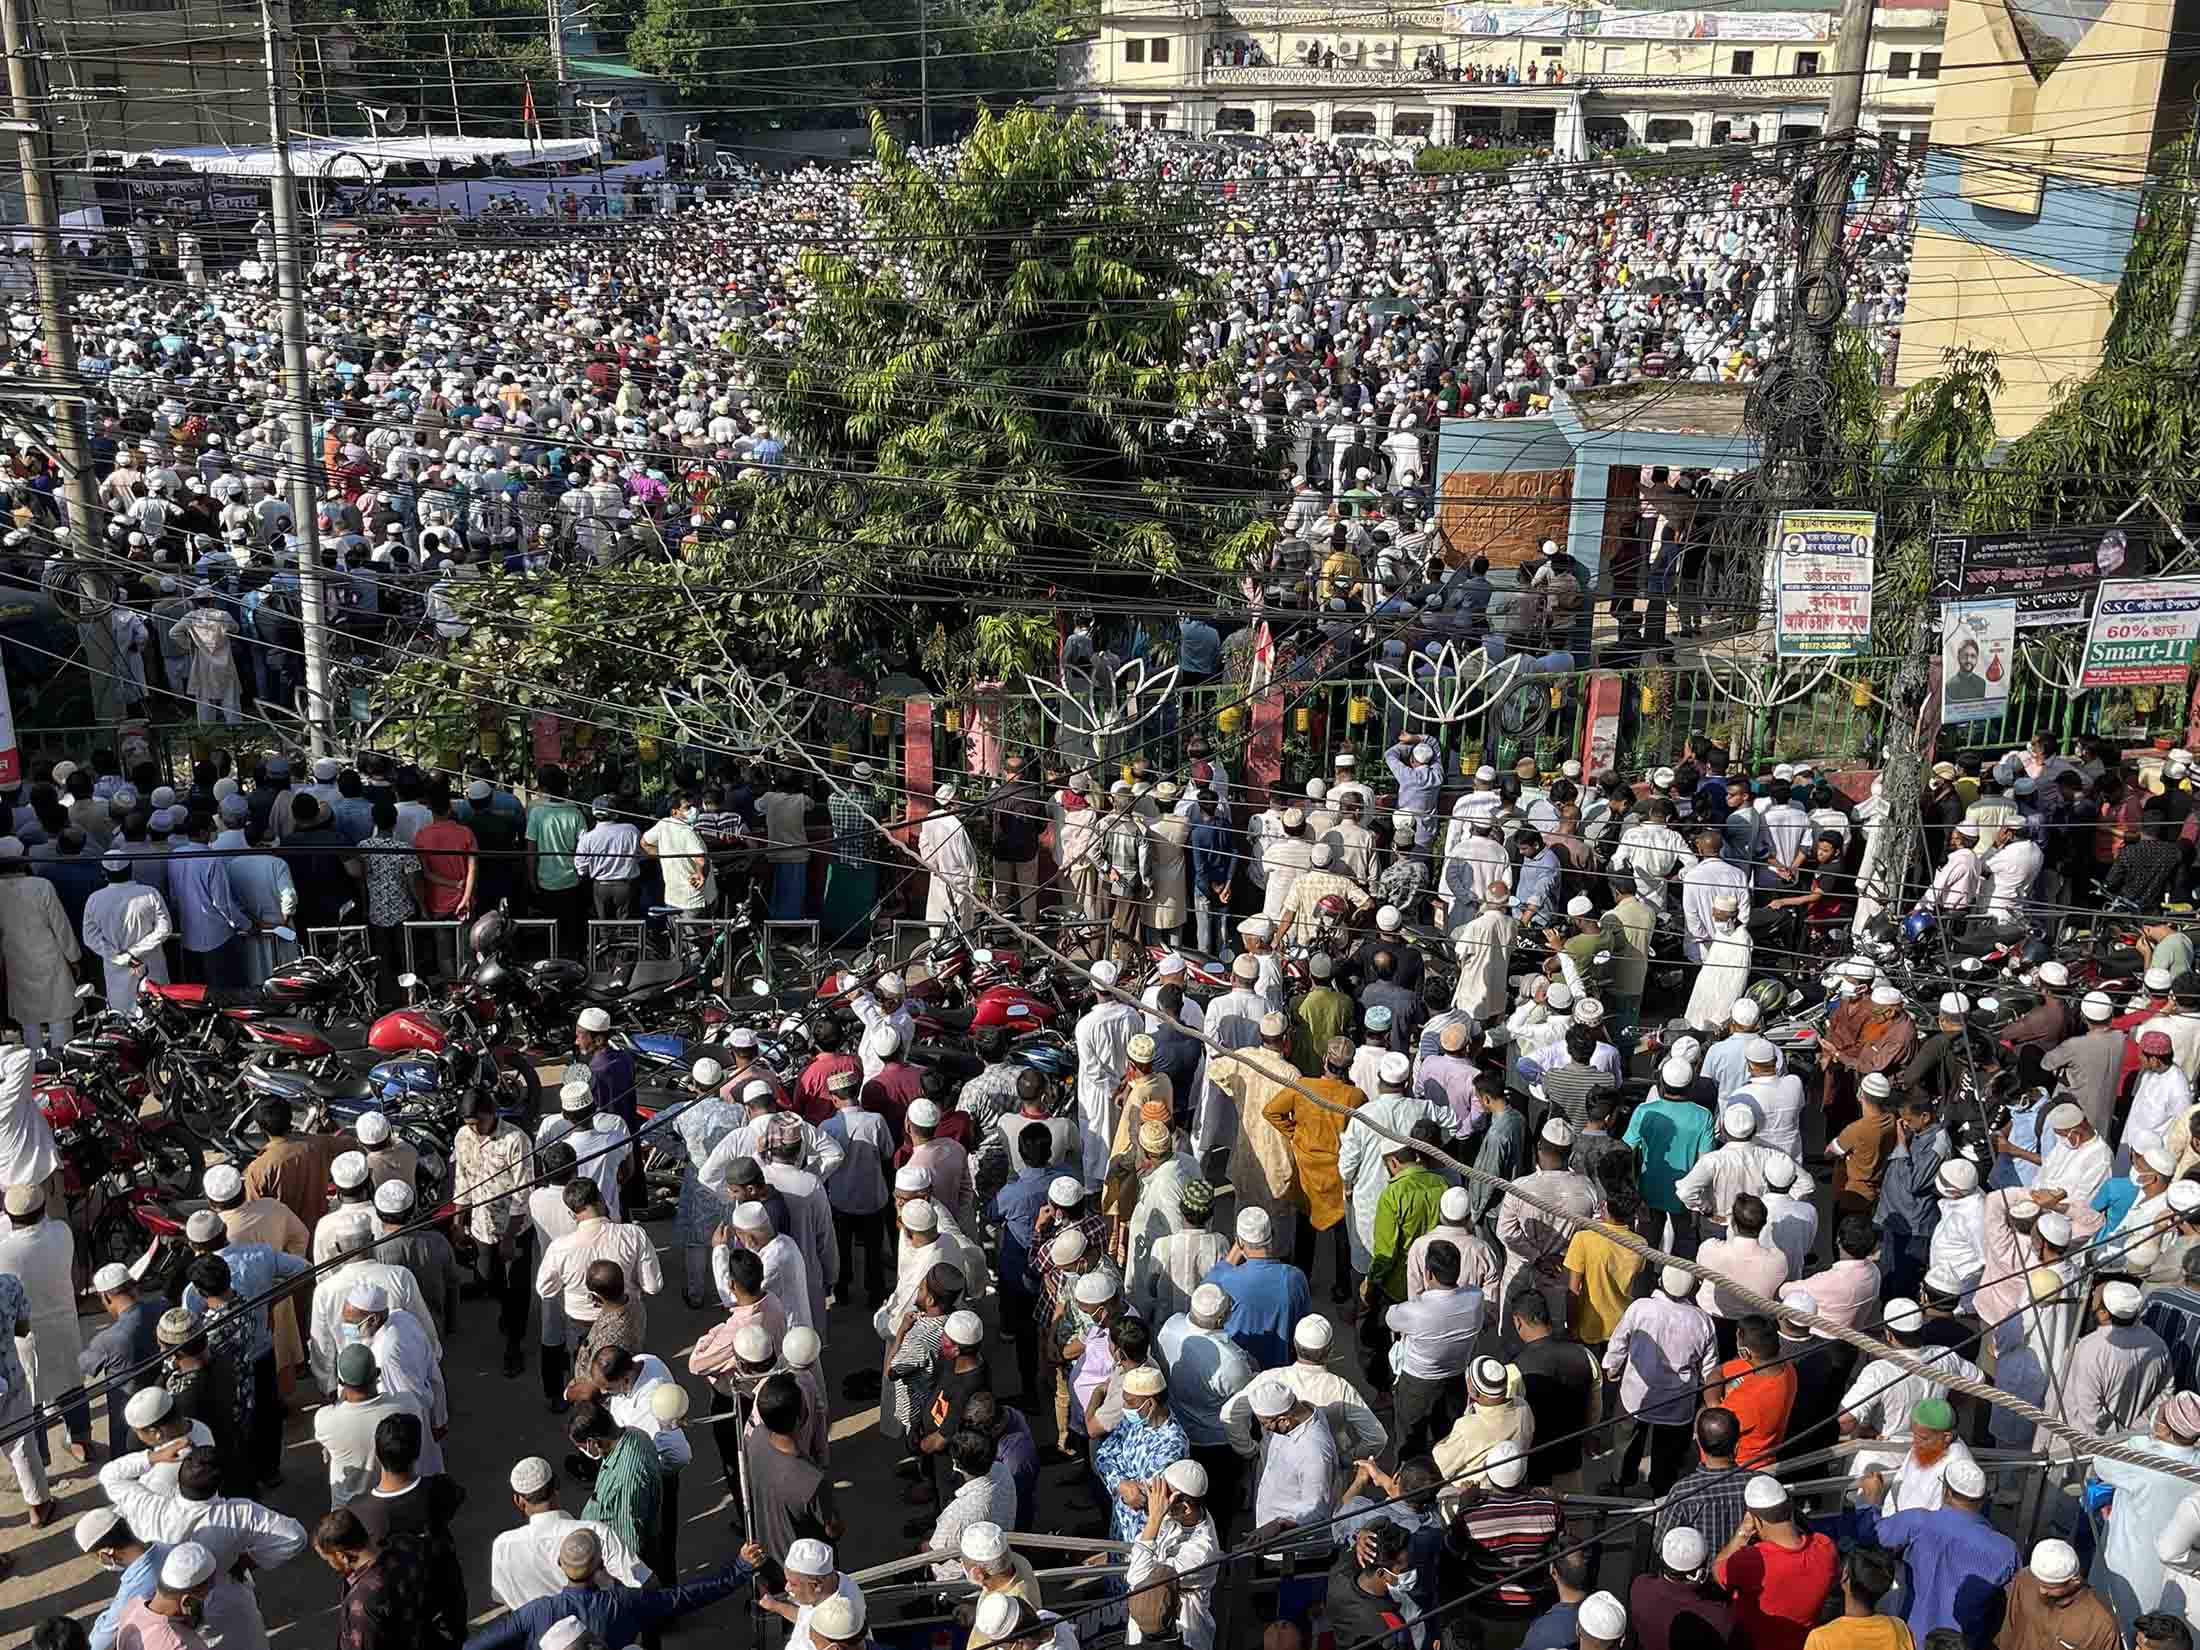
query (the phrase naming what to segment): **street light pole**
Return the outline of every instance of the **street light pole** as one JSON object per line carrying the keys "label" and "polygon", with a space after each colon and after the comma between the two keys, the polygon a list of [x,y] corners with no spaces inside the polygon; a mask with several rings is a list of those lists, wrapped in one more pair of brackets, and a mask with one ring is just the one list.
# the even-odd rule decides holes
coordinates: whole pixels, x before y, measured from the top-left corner
{"label": "street light pole", "polygon": [[315,756],[326,753],[329,716],[326,614],[318,531],[318,472],[309,403],[310,382],[299,257],[300,235],[287,106],[288,38],[277,26],[271,0],[261,0],[272,143],[276,168],[271,190],[276,282],[284,361],[282,400],[288,447],[288,494],[298,546],[306,685],[305,720]]}
{"label": "street light pole", "polygon": [[932,146],[932,125],[929,95],[929,65],[931,52],[929,40],[929,0],[918,0],[920,29],[920,144],[927,149]]}

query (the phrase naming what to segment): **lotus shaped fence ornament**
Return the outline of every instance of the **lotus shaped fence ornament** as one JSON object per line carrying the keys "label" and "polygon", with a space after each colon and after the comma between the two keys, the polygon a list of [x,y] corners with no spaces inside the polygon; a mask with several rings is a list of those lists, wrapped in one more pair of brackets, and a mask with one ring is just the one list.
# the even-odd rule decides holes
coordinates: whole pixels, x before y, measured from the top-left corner
{"label": "lotus shaped fence ornament", "polygon": [[1146,660],[1134,659],[1117,668],[1111,676],[1065,668],[1059,679],[1044,679],[1022,672],[1024,689],[1045,714],[1055,718],[1065,734],[1087,746],[1095,756],[1103,757],[1171,702],[1180,670],[1173,664],[1150,674]]}
{"label": "lotus shaped fence ornament", "polygon": [[726,673],[715,678],[698,673],[686,689],[659,688],[659,698],[681,744],[728,754],[750,754],[797,735],[815,709],[815,700],[800,693],[782,672],[760,679],[740,665],[730,665]]}
{"label": "lotus shaped fence ornament", "polygon": [[[1760,672],[1752,662],[1727,659],[1707,655],[1698,661],[1698,669],[1714,692],[1759,717],[1809,694],[1825,681],[1840,661],[1834,657],[1792,672],[1776,664],[1770,671]],[[1740,685],[1731,685],[1721,667],[1728,667]]]}
{"label": "lotus shaped fence ornament", "polygon": [[2041,683],[2061,693],[2074,695],[2080,691],[2084,650],[2084,629],[2060,633],[2033,629],[2018,631],[2016,654],[2019,664]]}
{"label": "lotus shaped fence ornament", "polygon": [[1372,665],[1377,684],[1390,704],[1411,722],[1442,726],[1480,715],[1497,703],[1522,675],[1526,656],[1515,654],[1496,664],[1479,645],[1462,653],[1455,643],[1445,643],[1434,656],[1415,653],[1404,668],[1379,660]]}

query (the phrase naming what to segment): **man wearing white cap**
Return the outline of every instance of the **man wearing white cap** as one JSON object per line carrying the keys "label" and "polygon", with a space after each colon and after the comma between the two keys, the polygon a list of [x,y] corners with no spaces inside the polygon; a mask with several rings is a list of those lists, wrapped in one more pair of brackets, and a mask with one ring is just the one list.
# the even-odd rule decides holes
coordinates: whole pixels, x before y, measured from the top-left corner
{"label": "man wearing white cap", "polygon": [[[85,1384],[149,1363],[158,1350],[157,1325],[166,1301],[141,1290],[138,1281],[126,1266],[110,1262],[91,1274],[91,1291],[112,1321],[87,1340],[77,1358],[76,1373]],[[158,1375],[138,1373],[108,1389],[109,1444],[111,1456],[122,1453],[128,1441],[123,1409],[131,1392],[158,1383]],[[29,1314],[25,1311],[17,1313],[19,1323]]]}
{"label": "man wearing white cap", "polygon": [[1500,883],[1510,886],[1510,861],[1496,834],[1501,803],[1495,791],[1477,791],[1464,797],[1456,805],[1438,890],[1445,926],[1454,932],[1469,921],[1496,892]]}
{"label": "man wearing white cap", "polygon": [[355,1127],[356,1134],[365,1151],[371,1186],[376,1190],[393,1181],[410,1187],[416,1184],[419,1155],[418,1150],[397,1134],[386,1112],[376,1108],[362,1113]]}
{"label": "man wearing white cap", "polygon": [[[1134,1538],[1124,1584],[1135,1594],[1159,1581],[1165,1572],[1174,1578],[1176,1634],[1188,1650],[1212,1650],[1215,1634],[1213,1595],[1222,1555],[1221,1541],[1210,1513],[1212,1484],[1208,1469],[1195,1459],[1183,1459],[1169,1465],[1147,1482],[1143,1526]],[[1140,1643],[1148,1636],[1134,1620],[1128,1636],[1131,1643]]]}
{"label": "man wearing white cap", "polygon": [[125,1014],[133,1010],[141,983],[167,984],[169,979],[164,947],[174,932],[165,900],[157,890],[134,879],[132,858],[112,851],[101,860],[106,883],[91,893],[84,906],[80,934],[86,952],[101,959],[107,1004],[114,1013]]}
{"label": "man wearing white cap", "polygon": [[[1254,1540],[1273,1540],[1296,1526],[1316,1526],[1326,1519],[1335,1504],[1339,1461],[1337,1446],[1325,1415],[1272,1373],[1259,1376],[1241,1397],[1258,1434],[1259,1465],[1254,1498]],[[1325,1531],[1318,1537],[1325,1548],[1330,1544]]]}
{"label": "man wearing white cap", "polygon": [[1744,1519],[1712,1562],[1712,1578],[1734,1598],[1739,1641],[1758,1650],[1797,1650],[1817,1624],[1824,1600],[1834,1589],[1840,1557],[1831,1536],[1815,1531],[1801,1518],[1784,1485],[1767,1474],[1756,1474],[1744,1486]]}
{"label": "man wearing white cap", "polygon": [[1751,896],[1750,877],[1742,867],[1721,855],[1719,832],[1707,828],[1698,831],[1695,840],[1696,861],[1681,873],[1681,908],[1685,926],[1684,953],[1690,962],[1700,962],[1714,936],[1713,905],[1722,895],[1737,902],[1740,921],[1746,928],[1750,916]]}
{"label": "man wearing white cap", "polygon": [[[204,1650],[207,1642],[200,1629],[205,1622],[208,1595],[217,1578],[217,1563],[206,1547],[194,1541],[171,1549],[159,1564],[157,1587],[150,1597],[134,1597],[123,1607],[115,1626],[116,1642],[129,1650]],[[234,700],[234,677],[229,691]],[[216,610],[204,607],[202,615]]]}
{"label": "man wearing white cap", "polygon": [[592,1532],[597,1538],[603,1570],[628,1587],[643,1587],[651,1578],[650,1571],[607,1524],[574,1518],[558,1507],[558,1477],[549,1460],[529,1456],[516,1464],[509,1476],[512,1506],[526,1522],[495,1537],[491,1554],[490,1588],[496,1599],[511,1611],[560,1591],[568,1584],[556,1560],[565,1537],[576,1529]]}
{"label": "man wearing white cap", "polygon": [[[510,1650],[531,1644],[538,1650],[583,1650],[587,1647],[653,1642],[665,1624],[721,1600],[753,1579],[764,1553],[750,1542],[731,1563],[688,1582],[635,1590],[606,1574],[601,1540],[591,1528],[571,1528],[560,1537],[555,1557],[559,1587],[473,1633],[468,1641],[479,1650]],[[369,1542],[367,1559],[347,1552],[349,1529],[338,1542],[330,1539],[335,1532],[325,1525],[317,1534],[317,1549],[325,1560],[347,1577],[382,1549]]]}
{"label": "man wearing white cap", "polygon": [[809,1277],[809,1263],[792,1237],[777,1231],[763,1203],[751,1201],[738,1204],[728,1225],[713,1237],[712,1274],[722,1302],[730,1310],[735,1303],[729,1275],[729,1244],[756,1252],[763,1267],[765,1289],[787,1312],[789,1324],[824,1331],[815,1303],[822,1296],[823,1282]]}
{"label": "man wearing white cap", "polygon": [[2106,1134],[2118,1104],[2126,1060],[2126,1031],[2113,1023],[2118,1017],[2116,1005],[2105,992],[2096,991],[2085,994],[2077,1004],[2083,1032],[2066,1040],[2046,1055],[2041,1067],[2082,1110],[2097,1134]]}
{"label": "man wearing white cap", "polygon": [[1385,762],[1395,781],[1398,808],[1416,817],[1412,848],[1425,851],[1430,842],[1443,779],[1436,746],[1424,738],[1403,734],[1385,753]]}
{"label": "man wearing white cap", "polygon": [[1729,1022],[1734,1005],[1747,988],[1753,960],[1753,936],[1740,919],[1738,902],[1732,895],[1718,895],[1712,902],[1712,936],[1704,949],[1684,1014],[1690,1025],[1708,1032]]}
{"label": "man wearing white cap", "polygon": [[[2081,1237],[2097,1231],[2102,1217],[2090,1204],[2112,1172],[2113,1158],[2106,1141],[2099,1136],[2086,1113],[2073,1101],[2063,1100],[2049,1109],[2042,1123],[2052,1145],[2036,1158],[2039,1169],[2027,1194],[2041,1209],[2058,1211],[2068,1217]],[[1997,1151],[2019,1158],[2029,1155],[2005,1139],[1996,1141]]]}
{"label": "man wearing white cap", "polygon": [[81,953],[78,939],[53,880],[28,874],[25,845],[19,836],[0,836],[0,963],[8,982],[8,1016],[19,1023],[27,1046],[40,1050],[58,1051],[71,1035],[76,1007],[76,967]]}
{"label": "man wearing white cap", "polygon": [[1348,1120],[1339,1143],[1337,1169],[1350,1199],[1347,1220],[1353,1269],[1364,1277],[1371,1268],[1381,1199],[1392,1178],[1391,1166],[1398,1139],[1411,1136],[1415,1123],[1430,1122],[1439,1141],[1458,1139],[1460,1124],[1434,1087],[1419,1094],[1408,1092],[1412,1060],[1403,1053],[1391,1052],[1378,1056],[1376,1091]]}
{"label": "man wearing white cap", "polygon": [[1115,1133],[1117,1092],[1129,1067],[1129,1041],[1143,1030],[1143,1016],[1137,1008],[1113,994],[1119,967],[1111,960],[1092,964],[1090,1006],[1077,1020],[1074,1035],[1078,1065],[1076,1086],[1082,1138],[1080,1167],[1086,1188],[1096,1190],[1105,1179],[1110,1144]]}
{"label": "man wearing white cap", "polygon": [[449,1239],[431,1225],[416,1224],[416,1198],[411,1182],[389,1181],[378,1187],[374,1197],[377,1258],[390,1265],[404,1267],[413,1277],[430,1320],[445,1337],[455,1333],[462,1279]]}
{"label": "man wearing white cap", "polygon": [[1737,1101],[1722,1108],[1719,1114],[1720,1143],[1717,1149],[1701,1156],[1679,1181],[1674,1192],[1682,1206],[1698,1215],[1708,1237],[1722,1235],[1735,1200],[1744,1195],[1761,1196],[1765,1188],[1764,1163],[1773,1153],[1756,1142],[1757,1114],[1753,1109]]}
{"label": "man wearing white cap", "polygon": [[[1494,1308],[1509,1315],[1515,1295],[1530,1288],[1542,1293],[1554,1323],[1566,1322],[1567,1283],[1562,1259],[1578,1223],[1593,1221],[1598,1205],[1598,1190],[1569,1166],[1577,1131],[1563,1116],[1554,1114],[1545,1121],[1535,1140],[1533,1172],[1515,1178],[1498,1205],[1495,1233],[1506,1260]],[[1560,1219],[1529,1205],[1526,1198],[1562,1212]]]}
{"label": "man wearing white cap", "polygon": [[1805,1101],[1801,1077],[1782,1072],[1782,1058],[1776,1046],[1764,1037],[1752,1037],[1744,1046],[1747,1080],[1730,1095],[1721,1095],[1721,1102],[1747,1104],[1758,1116],[1756,1139],[1762,1147],[1783,1154],[1800,1166],[1803,1155],[1802,1118]]}
{"label": "man wearing white cap", "polygon": [[[2094,1328],[2079,1339],[2063,1372],[2058,1402],[2052,1396],[2047,1407],[2073,1428],[2105,1436],[2120,1436],[2132,1430],[2172,1385],[2173,1373],[2166,1343],[2155,1331],[2139,1321],[2144,1298],[2138,1286],[2120,1279],[2101,1286]],[[2049,1449],[2060,1457],[2070,1451],[2066,1442],[2051,1439]]]}
{"label": "man wearing white cap", "polygon": [[336,1191],[336,1202],[313,1224],[310,1256],[316,1266],[356,1246],[352,1239],[374,1233],[373,1195],[375,1188],[365,1152],[354,1150],[339,1153],[329,1165],[329,1178]]}
{"label": "man wearing white cap", "polygon": [[1671,826],[1672,806],[1662,794],[1649,797],[1640,811],[1640,822],[1630,825],[1621,835],[1609,866],[1615,877],[1631,875],[1637,895],[1662,915],[1670,904],[1670,878],[1693,861],[1687,841]]}
{"label": "man wearing white cap", "polygon": [[1272,1229],[1267,1240],[1270,1252],[1281,1257],[1294,1253],[1293,1231],[1300,1212],[1295,1201],[1298,1171],[1292,1143],[1268,1113],[1272,1101],[1289,1106],[1298,1100],[1293,1087],[1301,1077],[1289,1054],[1291,1021],[1283,1013],[1269,1009],[1259,1021],[1260,1047],[1237,1050],[1233,1058],[1212,1060],[1209,1079],[1227,1096],[1236,1119],[1226,1177],[1237,1190],[1239,1211],[1256,1208],[1265,1211]]}
{"label": "man wearing white cap", "polygon": [[1606,1346],[1602,1369],[1606,1381],[1618,1380],[1621,1410],[1635,1420],[1617,1468],[1614,1486],[1621,1489],[1635,1482],[1637,1465],[1647,1449],[1649,1480],[1654,1493],[1662,1495],[1680,1475],[1691,1438],[1691,1424],[1701,1390],[1716,1378],[1719,1366],[1717,1336],[1711,1318],[1692,1301],[1697,1279],[1682,1267],[1667,1265],[1653,1293],[1632,1302],[1622,1314]]}
{"label": "man wearing white cap", "polygon": [[1503,1264],[1494,1248],[1471,1223],[1471,1200],[1465,1187],[1448,1187],[1440,1200],[1438,1225],[1414,1240],[1407,1250],[1407,1300],[1416,1300],[1427,1287],[1426,1256],[1430,1246],[1438,1242],[1451,1243],[1460,1258],[1459,1287],[1495,1295]]}
{"label": "man wearing white cap", "polygon": [[346,1293],[339,1316],[339,1336],[345,1344],[364,1344],[372,1351],[381,1374],[383,1389],[392,1394],[414,1393],[426,1404],[430,1426],[439,1440],[449,1425],[449,1409],[440,1348],[430,1339],[426,1321],[406,1309],[393,1305],[389,1293],[380,1284],[355,1281]]}
{"label": "man wearing white cap", "polygon": [[[40,1398],[22,1361],[20,1348],[38,1354],[33,1303],[14,1274],[0,1273],[0,1372],[0,1427],[21,1428],[5,1447],[33,1529],[52,1523],[57,1506],[48,1492],[46,1426],[29,1424]],[[80,1461],[89,1459],[89,1404],[67,1414],[73,1452]],[[122,1427],[123,1396],[119,1391],[110,1398],[111,1427],[119,1443]],[[76,1362],[59,1368],[61,1388],[75,1384]],[[8,1193],[11,1216],[26,1188],[10,1187]],[[68,1299],[73,1328],[74,1302],[73,1281]],[[0,1573],[13,1567],[12,1558]]]}
{"label": "man wearing white cap", "polygon": [[926,915],[936,938],[949,928],[965,928],[974,917],[978,858],[968,829],[956,808],[957,790],[952,784],[939,785],[930,811],[920,829],[917,850],[929,874]]}
{"label": "man wearing white cap", "polygon": [[2052,1538],[2039,1541],[2031,1550],[2028,1566],[2017,1573],[2003,1594],[2001,1624],[1994,1641],[1999,1650],[2115,1650],[2125,1641],[2114,1613],[2084,1579],[2077,1552],[2067,1541]]}
{"label": "man wearing white cap", "polygon": [[[0,1234],[0,1273],[18,1280],[28,1307],[15,1332],[30,1339],[16,1348],[28,1357],[29,1391],[0,1395],[0,1401],[11,1402],[18,1397],[34,1397],[38,1403],[51,1403],[77,1384],[77,1365],[82,1349],[72,1230],[60,1210],[52,1207],[47,1183],[7,1186],[5,1193],[6,1231]],[[88,1401],[69,1408],[63,1417],[73,1453],[79,1461],[89,1460],[91,1421]],[[45,1454],[45,1428],[33,1435],[42,1460]]]}

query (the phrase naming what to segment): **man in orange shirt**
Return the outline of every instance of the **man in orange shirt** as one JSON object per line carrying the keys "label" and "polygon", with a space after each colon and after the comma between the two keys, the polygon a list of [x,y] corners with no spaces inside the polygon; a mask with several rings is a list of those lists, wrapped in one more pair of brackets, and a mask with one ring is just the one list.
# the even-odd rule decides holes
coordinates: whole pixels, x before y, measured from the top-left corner
{"label": "man in orange shirt", "polygon": [[[428,921],[462,920],[471,913],[474,903],[477,839],[469,827],[450,818],[451,798],[447,787],[439,783],[426,797],[433,819],[416,831],[412,847],[421,868],[414,887],[417,907]],[[447,974],[455,973],[459,956],[454,934],[437,933],[437,971]]]}
{"label": "man in orange shirt", "polygon": [[1735,1459],[1740,1467],[1770,1464],[1784,1438],[1797,1390],[1797,1377],[1792,1364],[1781,1360],[1777,1326],[1769,1316],[1754,1314],[1741,1319],[1737,1332],[1738,1357],[1721,1365],[1721,1384],[1706,1393],[1706,1401],[1732,1411],[1742,1426]]}

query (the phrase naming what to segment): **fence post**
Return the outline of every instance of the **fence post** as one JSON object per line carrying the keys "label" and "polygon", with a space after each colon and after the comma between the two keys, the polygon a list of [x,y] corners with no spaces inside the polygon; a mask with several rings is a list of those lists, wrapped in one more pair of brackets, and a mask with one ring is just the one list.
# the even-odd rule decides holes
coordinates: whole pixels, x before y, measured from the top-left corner
{"label": "fence post", "polygon": [[1617,766],[1622,708],[1626,682],[1617,672],[1606,670],[1591,673],[1587,679],[1586,711],[1581,721],[1581,742],[1576,754],[1585,777],[1611,771]]}
{"label": "fence post", "polygon": [[1273,687],[1255,700],[1252,706],[1252,731],[1246,753],[1244,777],[1248,785],[1265,791],[1280,782],[1284,733],[1283,693],[1279,687]]}
{"label": "fence post", "polygon": [[[933,739],[934,707],[930,698],[918,697],[904,701],[903,781],[909,826],[906,837],[909,847],[915,848],[919,839],[919,823],[932,811],[935,776]],[[909,900],[920,910],[925,909],[929,890],[929,871],[914,869],[909,880]]]}

